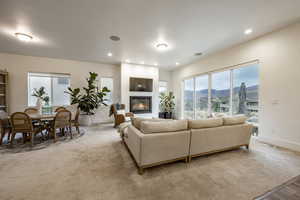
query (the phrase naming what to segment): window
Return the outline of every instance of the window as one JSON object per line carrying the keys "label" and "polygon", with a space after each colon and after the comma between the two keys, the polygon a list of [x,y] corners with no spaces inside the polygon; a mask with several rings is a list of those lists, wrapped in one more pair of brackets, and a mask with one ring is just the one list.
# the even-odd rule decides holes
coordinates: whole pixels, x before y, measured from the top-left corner
{"label": "window", "polygon": [[168,82],[166,81],[159,81],[159,93],[166,93],[168,90]]}
{"label": "window", "polygon": [[109,94],[108,92],[106,97],[105,95],[106,102],[105,100],[105,103],[110,104],[114,103],[113,102],[113,78],[103,77],[101,77],[101,88],[106,87],[110,90]]}
{"label": "window", "polygon": [[208,103],[209,98],[208,100],[209,93],[208,95],[209,89],[209,76],[207,75],[203,75],[195,78],[195,118],[198,119],[206,118],[209,116],[208,109],[209,107]]}
{"label": "window", "polygon": [[217,72],[213,72],[187,79],[183,81],[183,109],[182,116],[186,119],[197,119],[206,118],[212,114],[220,113],[224,113],[229,115],[244,114],[249,117],[248,121],[258,123],[259,106],[258,108],[259,101],[258,97],[259,91],[259,80],[258,63],[253,63],[247,65],[236,67],[226,70]]}
{"label": "window", "polygon": [[184,118],[187,119],[193,119],[194,117],[194,79],[187,79],[189,80],[184,80],[184,86],[183,84],[184,90],[184,105],[183,110]]}
{"label": "window", "polygon": [[232,105],[233,103],[232,110],[233,114],[244,114],[249,117],[249,121],[258,123],[258,103],[259,77],[258,66],[257,64],[253,64],[242,68],[234,69],[233,72],[233,100]]}
{"label": "window", "polygon": [[67,94],[65,92],[70,85],[70,75],[58,74],[35,73],[28,73],[28,105],[31,106],[35,106],[37,101],[36,97],[31,96],[33,95],[34,89],[38,89],[42,87],[44,87],[47,95],[50,98],[49,105],[55,106],[64,105],[69,105],[70,103],[70,96]]}
{"label": "window", "polygon": [[212,108],[211,107],[213,113],[229,113],[230,109],[230,87],[231,89],[230,82],[230,72],[229,70],[227,71],[219,72],[211,74],[212,78],[212,79],[211,100]]}

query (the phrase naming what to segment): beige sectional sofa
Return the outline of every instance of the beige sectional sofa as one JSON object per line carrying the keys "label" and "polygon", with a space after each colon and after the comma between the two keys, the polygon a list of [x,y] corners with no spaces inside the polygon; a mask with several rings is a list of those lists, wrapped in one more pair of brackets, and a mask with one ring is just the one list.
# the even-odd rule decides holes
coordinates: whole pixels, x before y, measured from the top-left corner
{"label": "beige sectional sofa", "polygon": [[137,122],[136,124],[133,119],[133,125],[129,126],[123,137],[124,141],[131,153],[139,169],[139,174],[143,173],[143,169],[157,165],[165,163],[172,162],[178,160],[183,160],[188,161],[190,141],[190,132],[188,129],[188,122],[185,120],[167,120],[162,122],[154,120],[142,122],[136,126]]}
{"label": "beige sectional sofa", "polygon": [[242,116],[234,116],[236,117],[215,118],[200,120],[168,120],[154,119],[136,118],[132,119],[132,125],[130,125],[123,135],[123,139],[138,167],[140,175],[146,168],[179,160],[184,160],[187,162],[193,157],[204,155],[236,148],[243,146],[248,148],[250,140],[252,128],[252,125],[246,123],[246,117]]}

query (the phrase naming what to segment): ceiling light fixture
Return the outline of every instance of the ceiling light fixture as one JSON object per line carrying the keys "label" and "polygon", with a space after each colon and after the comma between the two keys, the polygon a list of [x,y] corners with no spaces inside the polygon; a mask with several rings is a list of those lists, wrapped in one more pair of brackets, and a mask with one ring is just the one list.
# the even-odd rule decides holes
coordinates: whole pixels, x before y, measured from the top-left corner
{"label": "ceiling light fixture", "polygon": [[113,41],[120,41],[120,37],[118,36],[113,35],[109,37],[111,38],[110,39]]}
{"label": "ceiling light fixture", "polygon": [[107,54],[107,56],[112,57],[113,54],[110,52]]}
{"label": "ceiling light fixture", "polygon": [[143,65],[146,63],[143,61],[140,63]]}
{"label": "ceiling light fixture", "polygon": [[174,63],[178,66],[180,63],[178,62]]}
{"label": "ceiling light fixture", "polygon": [[164,43],[160,43],[156,45],[156,47],[158,50],[163,51],[167,49],[168,48],[168,44]]}
{"label": "ceiling light fixture", "polygon": [[158,66],[158,64],[156,63],[154,63],[154,66]]}
{"label": "ceiling light fixture", "polygon": [[126,63],[130,63],[130,60],[128,59],[125,60]]}
{"label": "ceiling light fixture", "polygon": [[196,53],[195,52],[195,56],[201,56],[203,54],[200,52]]}
{"label": "ceiling light fixture", "polygon": [[32,40],[33,38],[33,37],[29,35],[24,33],[18,33],[20,32],[16,33],[15,32],[15,36],[21,41],[28,42]]}
{"label": "ceiling light fixture", "polygon": [[246,29],[244,32],[244,34],[248,35],[252,33],[254,31],[251,29]]}

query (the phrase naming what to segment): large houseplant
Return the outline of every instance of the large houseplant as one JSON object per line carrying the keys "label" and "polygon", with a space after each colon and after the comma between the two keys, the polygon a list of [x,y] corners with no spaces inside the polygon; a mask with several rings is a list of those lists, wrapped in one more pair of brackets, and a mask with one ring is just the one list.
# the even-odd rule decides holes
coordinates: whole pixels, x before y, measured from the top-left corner
{"label": "large houseplant", "polygon": [[175,107],[175,102],[174,104],[175,96],[174,97],[173,92],[169,92],[167,93],[161,93],[159,97],[160,97],[160,111],[159,116],[160,118],[164,118],[171,119],[172,117],[172,113]]}
{"label": "large houseplant", "polygon": [[81,118],[83,119],[82,121],[84,125],[90,125],[91,123],[91,116],[95,114],[95,110],[101,106],[107,106],[105,97],[110,90],[106,87],[99,89],[96,84],[96,81],[98,74],[94,72],[89,72],[89,77],[85,80],[87,80],[87,87],[83,87],[81,92],[80,88],[75,88],[73,89],[69,87],[67,92],[66,93],[70,94],[71,98],[71,104],[78,104],[78,106],[82,114]]}

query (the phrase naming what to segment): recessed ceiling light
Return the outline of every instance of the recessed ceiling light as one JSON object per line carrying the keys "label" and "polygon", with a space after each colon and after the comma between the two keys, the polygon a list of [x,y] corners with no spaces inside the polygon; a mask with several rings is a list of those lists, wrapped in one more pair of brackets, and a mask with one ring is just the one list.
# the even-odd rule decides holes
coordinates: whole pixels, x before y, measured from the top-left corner
{"label": "recessed ceiling light", "polygon": [[107,56],[112,57],[113,54],[110,52],[107,54]]}
{"label": "recessed ceiling light", "polygon": [[130,60],[128,59],[125,60],[126,63],[130,63]]}
{"label": "recessed ceiling light", "polygon": [[251,29],[246,29],[244,32],[244,34],[248,35],[252,33],[254,31]]}
{"label": "recessed ceiling light", "polygon": [[168,44],[166,43],[160,43],[156,45],[156,47],[159,51],[163,51],[167,49],[168,48]]}
{"label": "recessed ceiling light", "polygon": [[180,63],[178,62],[174,63],[178,66]]}
{"label": "recessed ceiling light", "polygon": [[32,40],[33,38],[33,37],[27,34],[21,33],[15,33],[15,36],[21,41],[28,42]]}
{"label": "recessed ceiling light", "polygon": [[120,41],[120,37],[113,35],[109,37],[111,38],[110,39],[113,41]]}
{"label": "recessed ceiling light", "polygon": [[154,63],[154,66],[158,66],[158,64],[156,63]]}
{"label": "recessed ceiling light", "polygon": [[140,61],[142,62],[140,63],[144,65],[146,63],[144,61]]}

